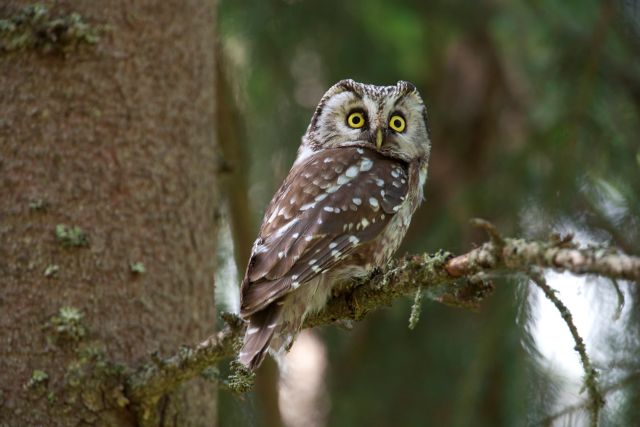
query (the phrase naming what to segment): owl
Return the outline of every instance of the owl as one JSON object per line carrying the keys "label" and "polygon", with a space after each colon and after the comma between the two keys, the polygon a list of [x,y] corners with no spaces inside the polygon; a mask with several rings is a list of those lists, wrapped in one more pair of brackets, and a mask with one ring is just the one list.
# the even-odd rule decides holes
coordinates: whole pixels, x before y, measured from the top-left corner
{"label": "owl", "polygon": [[241,285],[241,315],[248,323],[238,360],[252,371],[260,365],[270,347],[281,352],[290,345],[306,316],[323,308],[335,285],[350,278],[366,275],[374,268],[383,266],[398,248],[406,232],[413,214],[422,200],[430,149],[425,106],[415,86],[405,81],[400,81],[394,86],[378,86],[359,83],[352,80],[342,80],[330,88],[321,99],[313,115],[290,172],[268,206]]}

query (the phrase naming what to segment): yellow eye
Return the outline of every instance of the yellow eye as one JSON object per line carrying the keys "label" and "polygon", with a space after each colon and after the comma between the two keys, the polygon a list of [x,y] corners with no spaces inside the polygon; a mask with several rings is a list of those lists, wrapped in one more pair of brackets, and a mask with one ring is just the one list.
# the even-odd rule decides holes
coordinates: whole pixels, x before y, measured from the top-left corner
{"label": "yellow eye", "polygon": [[396,114],[392,116],[389,122],[389,125],[392,130],[399,133],[404,131],[406,126],[406,124],[405,119],[401,116]]}
{"label": "yellow eye", "polygon": [[347,121],[347,123],[349,127],[356,129],[360,128],[364,126],[365,122],[364,116],[362,112],[353,112],[348,116]]}

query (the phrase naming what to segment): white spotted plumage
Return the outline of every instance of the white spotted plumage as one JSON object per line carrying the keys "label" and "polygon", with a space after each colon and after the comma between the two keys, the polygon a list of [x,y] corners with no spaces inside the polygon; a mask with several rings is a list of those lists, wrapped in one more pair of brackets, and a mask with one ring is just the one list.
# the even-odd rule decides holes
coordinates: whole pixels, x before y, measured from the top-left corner
{"label": "white spotted plumage", "polygon": [[[285,348],[299,329],[306,315],[322,308],[334,286],[350,277],[366,274],[370,268],[383,265],[396,250],[405,234],[412,215],[422,199],[422,188],[426,175],[430,144],[427,133],[426,110],[415,88],[410,83],[400,82],[394,86],[372,86],[344,80],[331,87],[320,101],[302,141],[298,156],[289,174],[268,207],[241,286],[241,314],[249,323],[239,360],[253,370],[261,363],[269,347],[279,350]],[[395,133],[389,126],[390,115],[401,115],[406,121],[405,131]],[[346,119],[354,112],[362,114],[365,126],[351,127]]]}

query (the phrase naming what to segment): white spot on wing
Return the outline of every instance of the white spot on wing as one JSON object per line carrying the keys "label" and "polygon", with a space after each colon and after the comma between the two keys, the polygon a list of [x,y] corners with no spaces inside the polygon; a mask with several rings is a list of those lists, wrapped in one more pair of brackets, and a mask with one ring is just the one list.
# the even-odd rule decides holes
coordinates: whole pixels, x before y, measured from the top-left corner
{"label": "white spot on wing", "polygon": [[334,210],[334,208],[330,206],[326,206],[322,209],[325,211],[329,212],[333,212]]}
{"label": "white spot on wing", "polygon": [[380,186],[378,187],[383,187],[384,185],[384,180],[383,180],[379,178],[375,178],[376,185]]}
{"label": "white spot on wing", "polygon": [[337,180],[336,182],[338,185],[342,185],[350,181],[350,180],[351,179],[344,175],[340,175]]}
{"label": "white spot on wing", "polygon": [[333,242],[332,241],[329,245],[329,248],[332,249],[336,247],[337,245],[337,243]]}
{"label": "white spot on wing", "polygon": [[304,205],[299,208],[300,211],[305,211],[314,207],[315,207],[315,202],[311,202]]}
{"label": "white spot on wing", "polygon": [[364,150],[361,148],[357,148],[357,153],[360,154],[364,154]]}
{"label": "white spot on wing", "polygon": [[378,200],[374,197],[370,197],[369,199],[369,203],[375,212],[376,211],[379,209],[379,204]]}
{"label": "white spot on wing", "polygon": [[328,195],[327,193],[322,193],[315,197],[315,200],[316,202],[324,200]]}
{"label": "white spot on wing", "polygon": [[363,158],[361,163],[360,164],[360,171],[365,172],[365,171],[369,171],[372,168],[373,164],[372,160],[368,158]]}
{"label": "white spot on wing", "polygon": [[323,163],[328,163],[332,161],[333,159],[330,157],[326,157],[323,161]]}
{"label": "white spot on wing", "polygon": [[355,236],[354,235],[350,235],[348,239],[350,243],[354,244],[354,245],[359,243],[360,240]]}
{"label": "white spot on wing", "polygon": [[355,166],[351,166],[346,170],[345,175],[350,178],[353,178],[357,176],[359,172],[359,171],[358,167],[354,165]]}
{"label": "white spot on wing", "polygon": [[354,204],[359,205],[357,206],[361,205],[362,202],[361,198],[356,197],[355,196],[352,200]]}
{"label": "white spot on wing", "polygon": [[252,335],[258,332],[259,330],[259,328],[257,327],[251,327],[253,328],[249,328],[246,333],[248,335]]}

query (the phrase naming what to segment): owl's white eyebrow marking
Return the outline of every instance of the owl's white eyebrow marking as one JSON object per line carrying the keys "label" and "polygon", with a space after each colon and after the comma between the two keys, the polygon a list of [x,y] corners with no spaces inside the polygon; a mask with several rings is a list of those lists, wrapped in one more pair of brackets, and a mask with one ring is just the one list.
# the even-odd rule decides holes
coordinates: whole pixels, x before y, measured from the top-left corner
{"label": "owl's white eyebrow marking", "polygon": [[352,200],[354,204],[359,205],[357,206],[361,205],[362,200],[360,198],[356,197],[355,196]]}
{"label": "owl's white eyebrow marking", "polygon": [[363,158],[361,163],[360,166],[360,171],[365,172],[365,171],[369,171],[372,168],[373,164],[372,160],[368,158]]}
{"label": "owl's white eyebrow marking", "polygon": [[359,172],[358,167],[354,165],[355,166],[351,166],[346,170],[345,175],[350,178],[353,178],[357,176]]}
{"label": "owl's white eyebrow marking", "polygon": [[354,244],[358,244],[360,240],[355,236],[354,235],[350,235],[348,239],[350,243]]}

